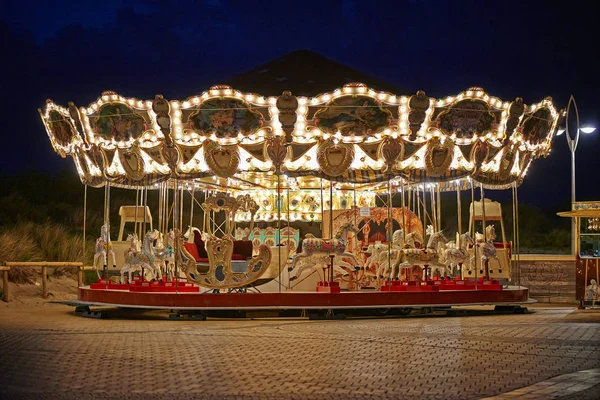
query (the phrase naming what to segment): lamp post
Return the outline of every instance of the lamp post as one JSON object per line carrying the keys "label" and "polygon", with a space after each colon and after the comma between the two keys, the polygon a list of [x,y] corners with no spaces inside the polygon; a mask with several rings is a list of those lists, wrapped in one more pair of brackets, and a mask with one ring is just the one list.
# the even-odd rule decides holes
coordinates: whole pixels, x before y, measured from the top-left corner
{"label": "lamp post", "polygon": [[[559,129],[557,132],[557,136],[559,136],[566,132],[566,140],[571,153],[571,201],[573,204],[576,200],[576,186],[575,163],[575,155],[579,140],[580,135],[580,131],[586,134],[594,132],[596,128],[594,127],[580,127],[578,109],[574,98],[571,94],[566,112],[566,116],[565,129]],[[572,138],[569,126],[569,112],[572,105],[575,111],[576,123],[575,134]],[[576,223],[575,218],[572,218],[571,229],[571,243],[572,253],[575,254],[576,250]]]}

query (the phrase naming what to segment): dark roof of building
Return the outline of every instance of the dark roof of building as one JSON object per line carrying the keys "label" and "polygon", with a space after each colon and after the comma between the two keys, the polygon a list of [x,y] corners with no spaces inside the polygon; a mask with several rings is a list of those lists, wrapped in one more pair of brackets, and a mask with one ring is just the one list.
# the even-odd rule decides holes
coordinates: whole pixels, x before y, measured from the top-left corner
{"label": "dark roof of building", "polygon": [[399,88],[385,81],[361,72],[309,50],[298,50],[290,53],[226,80],[224,83],[240,91],[260,94],[266,96],[278,96],[284,91],[291,91],[293,95],[307,96],[311,97],[323,93],[332,91],[348,83],[355,82],[361,82],[378,91],[385,91],[397,94],[411,94],[407,91]]}

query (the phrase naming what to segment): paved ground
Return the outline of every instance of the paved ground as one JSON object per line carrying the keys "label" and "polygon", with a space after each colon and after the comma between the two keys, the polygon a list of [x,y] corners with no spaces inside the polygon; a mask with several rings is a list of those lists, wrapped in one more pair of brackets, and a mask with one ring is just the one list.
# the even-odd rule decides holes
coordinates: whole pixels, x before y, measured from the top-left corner
{"label": "paved ground", "polygon": [[579,311],[572,307],[534,307],[535,314],[517,315],[454,317],[412,316],[402,318],[311,321],[303,319],[287,320],[248,320],[168,321],[164,312],[147,312],[134,318],[86,319],[73,315],[72,308],[62,305],[48,305],[44,307],[0,308],[0,398],[13,399],[51,398],[103,399],[110,398],[149,399],[177,398],[246,399],[358,399],[409,398],[472,399],[498,396],[502,399],[538,398],[600,399],[600,310]]}

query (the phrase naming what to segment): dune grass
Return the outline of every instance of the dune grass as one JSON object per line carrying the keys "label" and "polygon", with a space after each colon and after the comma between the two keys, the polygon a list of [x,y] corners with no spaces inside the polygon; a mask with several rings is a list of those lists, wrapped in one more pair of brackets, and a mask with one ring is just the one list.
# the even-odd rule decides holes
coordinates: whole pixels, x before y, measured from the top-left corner
{"label": "dune grass", "polygon": [[[0,233],[0,261],[19,261],[23,262],[32,261],[83,261],[87,266],[92,262],[94,245],[93,239],[87,239],[85,260],[84,260],[82,235],[69,229],[62,225],[49,221],[42,224],[36,224],[32,222],[19,222],[10,226],[4,226]],[[9,280],[16,283],[34,283],[40,271],[33,268],[12,268],[9,272]],[[54,276],[70,275],[74,277],[78,271],[74,268],[56,268],[53,272]]]}

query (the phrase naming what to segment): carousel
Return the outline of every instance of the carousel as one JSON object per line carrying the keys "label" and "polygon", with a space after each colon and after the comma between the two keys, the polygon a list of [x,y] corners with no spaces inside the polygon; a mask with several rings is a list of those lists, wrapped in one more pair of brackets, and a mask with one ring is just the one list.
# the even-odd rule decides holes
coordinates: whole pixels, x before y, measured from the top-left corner
{"label": "carousel", "polygon": [[[281,96],[265,97],[221,85],[184,100],[166,100],[161,94],[150,100],[129,99],[109,90],[87,107],[60,106],[49,100],[40,114],[53,147],[61,157],[72,157],[83,185],[104,191],[104,224],[98,227],[94,264],[98,273],[97,282],[79,288],[78,304],[197,310],[271,310],[396,309],[474,304],[516,304],[529,302],[528,289],[520,285],[518,255],[518,188],[533,161],[548,154],[561,116],[549,98],[527,106],[520,97],[506,102],[477,87],[441,99],[429,98],[422,90],[409,97],[374,91],[362,83],[354,83],[309,99],[285,91]],[[120,225],[110,220],[111,187],[135,190],[136,204],[119,204]],[[500,204],[485,196],[500,190],[512,191],[512,216],[503,216]],[[442,216],[442,199],[455,203],[455,213]],[[444,231],[442,221],[454,219],[456,231]],[[469,209],[469,222],[461,220],[463,203]],[[506,238],[505,222],[512,224],[513,238]],[[119,227],[116,241],[111,239],[111,226]]]}

